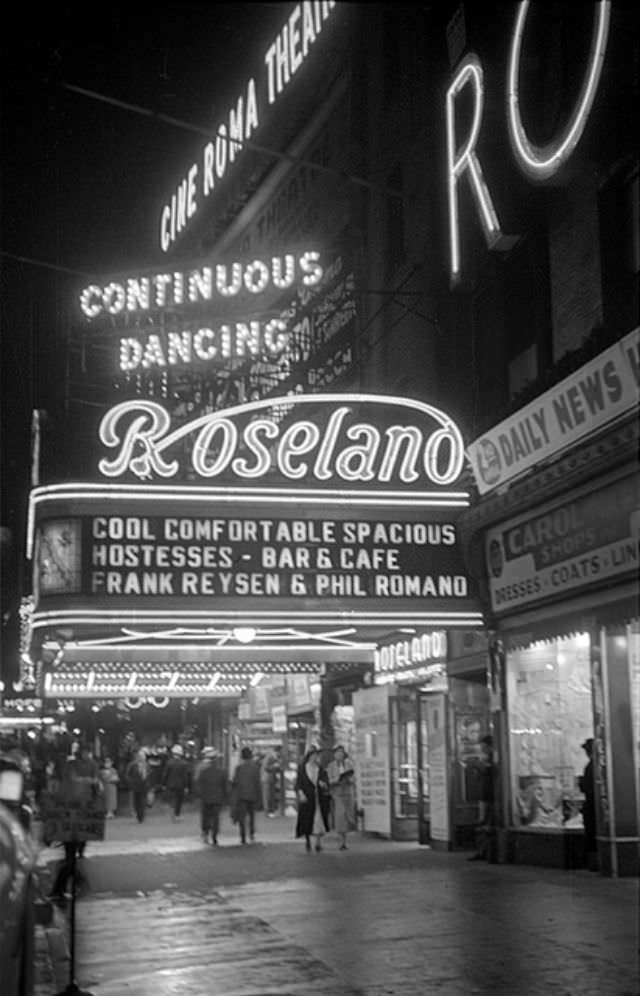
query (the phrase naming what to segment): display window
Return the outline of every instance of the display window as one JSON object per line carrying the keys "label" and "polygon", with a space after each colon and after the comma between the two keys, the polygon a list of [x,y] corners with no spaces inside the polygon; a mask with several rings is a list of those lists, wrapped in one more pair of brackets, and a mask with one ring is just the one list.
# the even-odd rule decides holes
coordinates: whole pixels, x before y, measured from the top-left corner
{"label": "display window", "polygon": [[525,648],[509,652],[507,660],[507,702],[510,744],[510,813],[512,825],[519,827],[582,827],[581,810],[583,799],[578,787],[578,780],[584,769],[587,758],[581,746],[585,739],[593,736],[593,728],[589,633],[579,633],[570,637],[534,643]]}

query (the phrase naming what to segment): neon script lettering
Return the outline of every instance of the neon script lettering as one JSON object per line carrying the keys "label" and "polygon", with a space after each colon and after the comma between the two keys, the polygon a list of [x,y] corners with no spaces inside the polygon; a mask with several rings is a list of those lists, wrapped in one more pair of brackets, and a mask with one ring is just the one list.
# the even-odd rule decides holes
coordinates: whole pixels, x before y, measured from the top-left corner
{"label": "neon script lettering", "polygon": [[[267,399],[204,415],[171,431],[171,418],[162,406],[152,401],[132,401],[117,405],[103,418],[99,433],[102,444],[118,451],[116,457],[99,461],[99,472],[110,478],[131,472],[142,479],[174,477],[180,469],[179,460],[164,458],[168,450],[185,437],[194,436],[190,465],[199,477],[210,480],[228,474],[245,481],[259,481],[276,472],[284,479],[301,483],[376,482],[382,485],[396,479],[409,486],[425,477],[433,484],[447,487],[456,481],[463,468],[464,448],[461,433],[453,421],[439,409],[421,402],[379,395],[327,394]],[[353,409],[363,404],[385,414],[397,408],[406,416],[402,424],[392,424],[382,429],[371,423],[357,420]],[[304,406],[312,410],[314,418],[277,421],[268,413],[285,407],[289,413]],[[406,421],[408,411],[416,422],[419,415],[430,423],[423,427]]]}

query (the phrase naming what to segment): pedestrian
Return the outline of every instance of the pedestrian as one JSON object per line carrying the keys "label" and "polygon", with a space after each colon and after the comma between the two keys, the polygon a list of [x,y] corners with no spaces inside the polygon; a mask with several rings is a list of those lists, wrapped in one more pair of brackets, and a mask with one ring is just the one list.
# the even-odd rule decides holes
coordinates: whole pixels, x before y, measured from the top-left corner
{"label": "pedestrian", "polygon": [[220,812],[223,805],[228,801],[228,781],[225,773],[218,764],[218,754],[214,747],[204,747],[202,761],[198,766],[195,778],[195,789],[200,798],[201,824],[202,841],[207,844],[211,833],[211,843],[217,847],[220,822]]}
{"label": "pedestrian", "polygon": [[333,751],[333,758],[326,769],[330,788],[332,807],[333,826],[340,839],[340,850],[347,850],[347,833],[356,829],[356,815],[355,782],[354,767],[343,746],[337,745]]}
{"label": "pedestrian", "polygon": [[[83,745],[76,756],[69,757],[65,763],[58,788],[56,801],[64,805],[81,806],[89,806],[103,791],[98,775],[98,768],[88,748]],[[76,870],[76,860],[85,858],[86,840],[75,839],[70,841],[63,841],[64,851],[64,858],[58,867],[50,898],[57,901],[64,899],[68,881],[75,873],[81,885],[85,880],[84,875]]]}
{"label": "pedestrian", "polygon": [[263,809],[267,816],[271,818],[275,816],[275,790],[276,768],[277,764],[275,756],[270,750],[262,758],[260,771],[262,800]]}
{"label": "pedestrian", "polygon": [[579,789],[584,795],[584,802],[582,808],[582,812],[584,831],[584,840],[585,862],[588,869],[594,871],[598,870],[596,827],[595,794],[593,755],[593,738],[588,738],[580,745],[589,758],[578,783]]}
{"label": "pedestrian", "polygon": [[105,819],[111,819],[115,817],[118,803],[117,798],[119,775],[110,757],[106,756],[102,767],[100,770],[100,777],[103,787],[104,796],[105,814]]}
{"label": "pedestrian", "polygon": [[295,833],[297,838],[304,836],[308,853],[311,849],[311,835],[316,838],[315,848],[316,852],[322,851],[321,838],[329,829],[329,817],[331,802],[330,788],[327,774],[321,763],[319,748],[312,746],[306,752],[302,761],[298,767],[295,785],[298,807]]}
{"label": "pedestrian", "polygon": [[184,750],[180,744],[174,744],[171,749],[171,755],[164,770],[163,785],[168,790],[174,822],[182,821],[182,807],[189,780],[189,768],[184,756]]}
{"label": "pedestrian", "polygon": [[492,833],[495,823],[494,798],[494,789],[495,767],[493,761],[493,739],[492,735],[485,735],[480,741],[482,756],[477,762],[477,771],[479,778],[479,821],[476,827],[476,839],[477,851],[467,859],[471,861],[488,860]]}
{"label": "pedestrian", "polygon": [[251,749],[246,746],[241,749],[241,760],[235,770],[232,782],[232,788],[235,816],[239,826],[241,843],[246,844],[247,821],[251,841],[255,841],[255,812],[261,798],[260,772],[259,767],[253,759]]}
{"label": "pedestrian", "polygon": [[145,749],[141,747],[126,768],[126,778],[131,794],[134,813],[138,823],[143,823],[146,814],[147,799],[149,788],[149,768]]}

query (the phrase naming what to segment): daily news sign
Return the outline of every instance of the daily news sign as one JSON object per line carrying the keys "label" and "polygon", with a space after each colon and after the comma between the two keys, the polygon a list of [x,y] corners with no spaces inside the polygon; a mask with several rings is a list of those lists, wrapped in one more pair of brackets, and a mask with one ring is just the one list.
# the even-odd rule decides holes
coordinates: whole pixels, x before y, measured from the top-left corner
{"label": "daily news sign", "polygon": [[[103,418],[99,436],[108,453],[98,463],[107,484],[64,485],[34,490],[31,499],[30,534],[34,548],[36,605],[34,626],[111,620],[124,624],[238,623],[311,623],[479,625],[481,616],[457,541],[457,512],[470,504],[466,491],[456,489],[465,453],[459,429],[445,413],[425,403],[385,395],[327,394],[276,398],[218,411],[173,428],[168,412],[156,403],[142,400],[118,405]],[[199,483],[182,485],[186,477]]]}

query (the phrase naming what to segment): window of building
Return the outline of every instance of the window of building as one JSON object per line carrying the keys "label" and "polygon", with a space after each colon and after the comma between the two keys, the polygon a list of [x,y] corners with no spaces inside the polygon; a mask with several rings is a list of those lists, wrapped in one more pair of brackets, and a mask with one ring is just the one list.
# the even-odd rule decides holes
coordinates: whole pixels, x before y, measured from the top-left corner
{"label": "window of building", "polygon": [[578,788],[578,780],[586,763],[586,756],[581,746],[586,738],[593,736],[589,634],[583,633],[566,638],[535,643],[524,649],[510,652],[507,659],[507,701],[510,744],[510,792],[511,822],[517,827],[545,827],[582,826],[581,810],[582,796]]}

